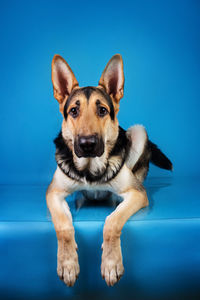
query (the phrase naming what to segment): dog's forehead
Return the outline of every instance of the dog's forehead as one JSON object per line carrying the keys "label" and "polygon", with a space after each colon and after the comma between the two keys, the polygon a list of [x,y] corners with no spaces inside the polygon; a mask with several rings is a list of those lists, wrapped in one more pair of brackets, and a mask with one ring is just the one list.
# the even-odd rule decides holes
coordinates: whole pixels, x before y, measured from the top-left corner
{"label": "dog's forehead", "polygon": [[76,89],[70,94],[66,102],[67,107],[69,106],[71,102],[78,100],[85,99],[85,97],[88,102],[91,101],[89,100],[95,97],[96,98],[100,100],[103,100],[108,103],[109,107],[112,103],[112,101],[109,95],[102,89],[97,87],[87,86],[88,87],[84,87]]}

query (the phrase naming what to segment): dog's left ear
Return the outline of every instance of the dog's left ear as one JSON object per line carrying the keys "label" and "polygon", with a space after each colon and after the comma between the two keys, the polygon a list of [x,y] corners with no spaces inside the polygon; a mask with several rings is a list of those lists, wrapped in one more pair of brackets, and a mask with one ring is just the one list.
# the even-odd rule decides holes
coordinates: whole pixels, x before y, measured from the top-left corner
{"label": "dog's left ear", "polygon": [[118,103],[123,96],[124,82],[123,62],[120,54],[115,54],[110,60],[106,66],[103,72],[99,82],[99,85],[104,87],[104,88],[108,94],[113,96],[114,100]]}

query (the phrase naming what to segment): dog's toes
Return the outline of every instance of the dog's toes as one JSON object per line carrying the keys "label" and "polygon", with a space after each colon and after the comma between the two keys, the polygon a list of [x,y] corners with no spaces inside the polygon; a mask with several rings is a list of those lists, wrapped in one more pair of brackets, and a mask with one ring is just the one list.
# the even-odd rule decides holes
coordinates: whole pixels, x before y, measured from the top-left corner
{"label": "dog's toes", "polygon": [[72,287],[75,283],[75,282],[78,277],[80,270],[78,259],[77,255],[70,259],[69,258],[64,260],[58,260],[57,272],[60,279],[64,281],[64,282],[67,286]]}
{"label": "dog's toes", "polygon": [[117,273],[116,267],[113,267],[113,268],[109,270],[110,269],[106,269],[105,272],[105,280],[108,286],[113,286],[119,281],[123,274],[123,272],[120,272],[120,274]]}
{"label": "dog's toes", "polygon": [[78,277],[80,270],[79,265],[77,264],[75,265],[69,265],[57,268],[57,272],[60,279],[64,281],[64,282],[67,286],[72,287],[75,283],[75,282]]}
{"label": "dog's toes", "polygon": [[124,268],[123,266],[121,250],[120,245],[117,246],[119,247],[113,247],[113,245],[108,243],[103,242],[103,247],[102,260],[101,269],[101,273],[102,277],[106,282],[108,286],[112,286],[118,282],[122,276],[124,272]]}
{"label": "dog's toes", "polygon": [[117,277],[117,273],[115,269],[112,269],[110,272],[110,282],[109,282],[112,287],[118,280]]}
{"label": "dog's toes", "polygon": [[105,280],[108,286],[110,286],[110,273],[109,269],[106,268],[105,271]]}
{"label": "dog's toes", "polygon": [[76,280],[76,273],[74,268],[71,268],[71,270],[67,269],[66,267],[64,270],[64,281],[66,285],[67,283],[67,286],[72,287],[74,284]]}
{"label": "dog's toes", "polygon": [[122,276],[124,272],[124,269],[122,264],[114,265],[113,263],[112,265],[108,265],[107,267],[102,266],[101,271],[102,278],[105,279],[106,282],[108,286],[112,286],[118,282]]}

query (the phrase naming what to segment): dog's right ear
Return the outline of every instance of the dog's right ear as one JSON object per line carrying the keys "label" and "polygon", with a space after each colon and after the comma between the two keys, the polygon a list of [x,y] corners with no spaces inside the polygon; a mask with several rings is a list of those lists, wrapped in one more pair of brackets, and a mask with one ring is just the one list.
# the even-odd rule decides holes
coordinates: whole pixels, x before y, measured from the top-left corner
{"label": "dog's right ear", "polygon": [[114,101],[118,104],[120,100],[123,96],[124,86],[124,80],[123,63],[122,58],[120,54],[116,54],[110,59],[105,68],[101,76],[99,83],[99,85],[103,87],[109,95],[113,96]]}
{"label": "dog's right ear", "polygon": [[70,96],[69,95],[75,86],[78,86],[78,83],[71,69],[65,60],[59,55],[55,55],[53,58],[52,65],[52,80],[53,84],[54,96],[61,105],[66,96]]}

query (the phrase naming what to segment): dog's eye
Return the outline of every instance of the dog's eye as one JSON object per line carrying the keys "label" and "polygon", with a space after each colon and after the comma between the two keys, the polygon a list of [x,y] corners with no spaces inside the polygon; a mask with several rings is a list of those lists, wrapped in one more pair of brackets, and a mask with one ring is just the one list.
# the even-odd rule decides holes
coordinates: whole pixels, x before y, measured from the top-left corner
{"label": "dog's eye", "polygon": [[77,117],[79,113],[79,109],[76,107],[75,107],[71,108],[71,110],[69,112],[70,115],[74,118],[76,118]]}
{"label": "dog's eye", "polygon": [[108,112],[108,111],[105,107],[101,106],[99,106],[98,109],[98,115],[101,117],[105,116]]}

